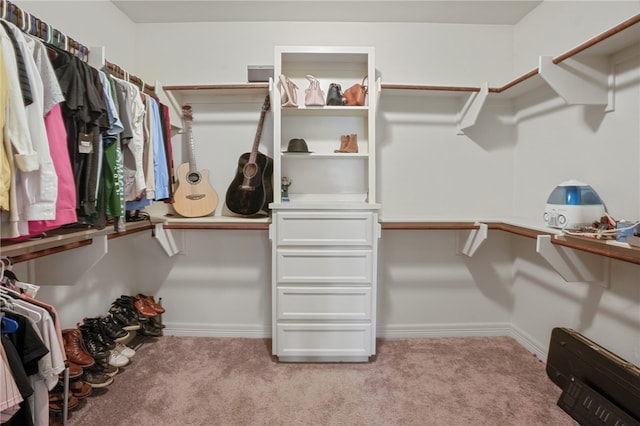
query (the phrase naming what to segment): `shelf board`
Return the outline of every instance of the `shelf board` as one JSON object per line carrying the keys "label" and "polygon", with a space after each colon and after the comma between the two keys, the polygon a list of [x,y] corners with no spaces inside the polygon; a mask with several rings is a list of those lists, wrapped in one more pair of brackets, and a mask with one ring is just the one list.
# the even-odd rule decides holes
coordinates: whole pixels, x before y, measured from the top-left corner
{"label": "shelf board", "polygon": [[82,228],[61,228],[46,232],[46,237],[17,242],[7,241],[2,241],[0,252],[3,256],[8,256],[16,263],[34,259],[92,244],[93,238],[100,236],[106,235],[108,239],[117,238],[152,229],[152,222],[146,221],[130,222],[126,223],[126,229],[121,232],[116,232],[111,226],[101,230],[86,227]]}
{"label": "shelf board", "polygon": [[370,154],[361,152],[357,153],[320,153],[316,152],[306,153],[297,153],[281,152],[282,158],[294,159],[298,160],[309,159],[328,158],[335,159],[343,159],[368,158]]}
{"label": "shelf board", "polygon": [[271,221],[270,217],[266,216],[262,216],[249,218],[243,217],[219,216],[212,216],[196,218],[183,218],[176,216],[163,216],[162,221],[164,229],[224,229],[247,230],[267,230]]}
{"label": "shelf board", "polygon": [[266,95],[269,89],[269,83],[265,82],[263,83],[240,83],[218,84],[186,85],[171,85],[163,86],[163,90],[184,97],[195,97],[232,95],[236,96],[240,94],[253,95],[261,94]]}
{"label": "shelf board", "polygon": [[[535,239],[540,235],[552,235],[551,243],[600,256],[640,265],[640,248],[612,240],[599,240],[592,238],[566,235],[555,229],[546,229],[539,227],[531,227],[519,224],[499,221],[485,221],[490,230],[498,230],[529,238]],[[383,230],[470,230],[479,228],[478,222],[454,221],[421,221],[417,220],[409,221],[382,221],[381,226]]]}

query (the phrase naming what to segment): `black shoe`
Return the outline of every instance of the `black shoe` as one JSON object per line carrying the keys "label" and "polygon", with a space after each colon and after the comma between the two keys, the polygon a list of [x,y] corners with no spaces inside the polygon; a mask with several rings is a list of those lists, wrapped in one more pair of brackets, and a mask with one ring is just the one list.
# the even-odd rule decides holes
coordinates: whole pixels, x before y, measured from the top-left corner
{"label": "black shoe", "polygon": [[152,327],[158,329],[163,329],[166,327],[158,318],[158,316],[157,316],[149,319],[148,324]]}
{"label": "black shoe", "polygon": [[144,336],[151,337],[158,337],[163,335],[163,334],[162,330],[157,328],[153,327],[147,323],[143,323],[140,330],[137,332]]}

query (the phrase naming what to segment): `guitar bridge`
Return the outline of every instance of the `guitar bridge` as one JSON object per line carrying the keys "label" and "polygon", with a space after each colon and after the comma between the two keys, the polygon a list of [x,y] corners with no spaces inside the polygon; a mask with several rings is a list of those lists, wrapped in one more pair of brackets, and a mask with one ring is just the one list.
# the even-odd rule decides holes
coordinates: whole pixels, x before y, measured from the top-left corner
{"label": "guitar bridge", "polygon": [[204,198],[205,196],[205,194],[194,194],[190,195],[187,195],[186,198],[190,200],[199,200]]}

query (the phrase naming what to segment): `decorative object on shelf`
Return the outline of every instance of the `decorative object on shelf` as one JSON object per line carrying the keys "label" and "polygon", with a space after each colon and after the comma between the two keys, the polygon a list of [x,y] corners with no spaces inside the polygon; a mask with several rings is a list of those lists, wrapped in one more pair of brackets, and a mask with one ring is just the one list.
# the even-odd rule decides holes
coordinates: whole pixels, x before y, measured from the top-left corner
{"label": "decorative object on shelf", "polygon": [[321,90],[319,81],[315,77],[311,75],[306,75],[306,77],[310,83],[308,87],[305,92],[305,106],[325,106],[325,93]]}
{"label": "decorative object on shelf", "polygon": [[290,201],[288,194],[288,190],[290,186],[292,183],[291,179],[284,175],[281,179],[281,201],[286,202]]}
{"label": "decorative object on shelf", "polygon": [[344,91],[343,98],[343,104],[349,106],[364,106],[366,101],[366,96],[368,91],[368,87],[364,84],[367,80],[367,76],[365,76],[360,84],[355,84],[350,87]]}
{"label": "decorative object on shelf", "polygon": [[211,215],[215,210],[218,203],[218,194],[209,182],[209,174],[208,170],[199,171],[196,165],[195,156],[195,150],[192,132],[192,111],[191,106],[185,105],[182,110],[189,144],[189,161],[180,165],[175,173],[179,182],[173,197],[173,208],[180,215],[184,217],[201,217]]}
{"label": "decorative object on shelf", "polygon": [[248,65],[247,70],[248,82],[269,82],[270,79],[274,77],[274,67],[271,65]]}
{"label": "decorative object on shelf", "polygon": [[297,92],[298,86],[294,83],[287,77],[285,75],[281,74],[279,78],[281,85],[283,91],[281,101],[281,106],[286,107],[298,107],[297,100]]}
{"label": "decorative object on shelf", "polygon": [[268,200],[273,200],[272,186],[268,183],[272,177],[269,170],[273,170],[269,163],[271,161],[268,156],[258,151],[264,121],[266,114],[270,107],[270,100],[269,95],[267,95],[262,106],[259,122],[251,152],[242,154],[239,158],[237,172],[226,193],[226,204],[228,209],[237,214],[247,216],[251,216],[256,214],[268,204]]}
{"label": "decorative object on shelf", "polygon": [[330,83],[326,98],[326,105],[340,106],[343,105],[343,93],[340,84],[336,83]]}
{"label": "decorative object on shelf", "polygon": [[309,151],[308,146],[305,140],[301,138],[294,138],[289,141],[286,153],[309,153],[312,151]]}
{"label": "decorative object on shelf", "polygon": [[335,153],[358,153],[357,134],[352,134],[348,135],[341,135],[341,144],[339,149],[334,150]]}
{"label": "decorative object on shelf", "polygon": [[543,217],[544,221],[548,226],[562,229],[567,228],[577,228],[591,223],[607,213],[601,199],[592,187],[582,182],[575,180],[568,180],[558,185],[552,192],[548,198]]}

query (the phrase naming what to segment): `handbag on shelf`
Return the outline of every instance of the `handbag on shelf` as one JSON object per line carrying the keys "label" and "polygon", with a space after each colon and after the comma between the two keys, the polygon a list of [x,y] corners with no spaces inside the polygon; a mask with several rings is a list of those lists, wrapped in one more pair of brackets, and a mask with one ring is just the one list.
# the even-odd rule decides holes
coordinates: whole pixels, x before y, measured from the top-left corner
{"label": "handbag on shelf", "polygon": [[307,75],[306,77],[310,82],[308,87],[305,92],[305,106],[325,106],[325,93],[321,90],[319,81],[311,75]]}
{"label": "handbag on shelf", "polygon": [[343,95],[343,104],[349,106],[364,106],[368,89],[366,84],[367,76],[365,76],[360,84],[355,84],[346,90]]}
{"label": "handbag on shelf", "polygon": [[326,105],[336,105],[340,106],[343,105],[343,95],[341,85],[337,83],[331,83],[328,90],[327,94]]}

